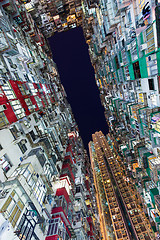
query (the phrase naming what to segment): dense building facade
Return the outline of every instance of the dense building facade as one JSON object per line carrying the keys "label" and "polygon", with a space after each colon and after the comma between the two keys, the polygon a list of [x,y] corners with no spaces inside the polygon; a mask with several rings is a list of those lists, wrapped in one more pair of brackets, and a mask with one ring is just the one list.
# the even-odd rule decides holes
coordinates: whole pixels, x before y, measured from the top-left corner
{"label": "dense building facade", "polygon": [[[61,239],[65,240],[74,239],[80,240],[85,239],[99,239],[100,237],[94,193],[92,174],[87,155],[85,150],[70,106],[66,99],[66,94],[58,75],[55,63],[53,62],[49,47],[41,30],[32,16],[28,7],[29,1],[4,0],[0,2],[0,119],[0,238],[14,240],[19,239],[34,240],[46,240]],[[42,7],[46,4],[43,2]],[[36,1],[40,3],[43,1]]]}
{"label": "dense building facade", "polygon": [[96,189],[99,188],[97,196],[100,200],[96,202],[102,202],[99,206],[99,215],[104,217],[101,220],[102,235],[104,239],[121,239],[125,240],[132,239],[146,239],[148,240],[155,239],[155,235],[151,227],[150,223],[143,210],[141,200],[133,184],[128,177],[123,160],[120,156],[113,136],[109,134],[105,137],[101,132],[97,132],[92,135],[93,141],[89,143],[90,155]]}
{"label": "dense building facade", "polygon": [[140,196],[143,203],[144,210],[149,217],[155,232],[159,232],[160,217],[159,213],[160,173],[159,169],[160,165],[160,127],[159,129],[160,104],[159,100],[160,88],[159,76],[160,70],[159,46],[160,33],[159,28],[160,24],[159,19],[159,12],[160,10],[159,1],[140,1],[136,0],[132,1],[118,1],[99,1],[99,4],[90,8],[85,7],[85,25],[84,30],[87,42],[89,46],[89,51],[92,64],[95,70],[95,77],[100,93],[102,105],[104,106],[106,119],[110,128],[110,132],[114,135],[121,155],[126,159],[124,163],[127,169],[129,178],[132,179]]}
{"label": "dense building facade", "polygon": [[46,1],[42,0],[38,1],[39,0],[32,0],[27,3],[26,2],[25,6],[27,10],[32,16],[34,20],[45,36],[48,37],[52,36],[55,32],[59,32],[68,30],[82,25],[82,7],[81,0],[50,0]]}
{"label": "dense building facade", "polygon": [[[142,209],[149,218],[154,233],[154,237],[145,216],[128,216],[134,236],[141,239],[153,239],[158,236],[160,229],[160,106],[160,20],[160,7],[158,1],[135,0],[131,1],[123,0],[100,1],[88,0],[40,1],[0,0],[0,160],[0,214],[1,228],[0,237],[14,239],[50,239],[101,239],[97,218],[100,219],[100,227],[102,231],[102,238],[130,239],[132,234],[126,223],[114,189],[114,182],[123,180],[117,179],[118,173],[114,174],[117,168],[116,161],[113,167],[110,158],[123,159],[120,172],[124,170],[123,181],[118,186],[118,194],[122,194],[120,185],[132,183],[136,186],[135,190],[141,206],[128,196],[128,200],[134,203],[129,210],[124,195],[123,199],[126,211],[133,211],[132,207],[137,210]],[[92,157],[92,167],[97,169],[99,173],[92,172],[88,158],[83,146],[71,108],[66,99],[66,93],[61,83],[47,43],[47,38],[58,32],[67,30],[82,25],[89,48],[90,58],[95,71],[95,76],[106,118],[111,134],[107,136],[106,149],[97,150],[98,146],[96,141],[103,145],[97,134],[93,136],[93,143],[90,143],[90,153]],[[118,216],[117,223],[112,220],[114,215]],[[109,198],[113,198],[109,205],[105,205]],[[142,227],[137,223],[138,219],[142,220]],[[97,215],[96,200],[98,209],[101,214]],[[102,194],[103,198],[98,194],[94,195],[95,191]],[[109,170],[105,172],[104,164]]]}

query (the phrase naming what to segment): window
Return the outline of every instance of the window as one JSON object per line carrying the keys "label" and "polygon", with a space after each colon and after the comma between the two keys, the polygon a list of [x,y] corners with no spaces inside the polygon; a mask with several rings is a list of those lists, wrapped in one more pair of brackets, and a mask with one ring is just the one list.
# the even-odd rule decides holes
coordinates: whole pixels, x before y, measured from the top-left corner
{"label": "window", "polygon": [[0,152],[3,148],[1,144],[0,143]]}
{"label": "window", "polygon": [[18,145],[20,149],[23,154],[27,151],[27,148],[25,144],[27,141],[28,140],[23,139],[25,140],[21,140],[18,144]]}
{"label": "window", "polygon": [[128,66],[125,66],[124,69],[124,71],[126,79],[127,81],[129,79],[130,81],[130,75]]}
{"label": "window", "polygon": [[128,63],[127,56],[125,49],[122,49],[121,53],[122,57],[122,61],[124,64],[125,65]]}
{"label": "window", "polygon": [[30,132],[29,133],[33,141],[37,140],[36,139],[36,136],[33,130]]}
{"label": "window", "polygon": [[44,96],[42,94],[41,97],[46,107],[48,104]]}
{"label": "window", "polygon": [[81,190],[80,186],[76,186],[76,193],[82,192],[81,191]]}
{"label": "window", "polygon": [[32,112],[34,110],[32,100],[31,102],[30,98],[26,98],[25,101],[27,105],[29,111]]}
{"label": "window", "polygon": [[34,119],[36,123],[39,121],[39,120],[36,114],[33,114]]}
{"label": "window", "polygon": [[42,179],[39,178],[37,182],[36,183],[36,184],[33,189],[33,192],[35,196],[40,204],[42,206],[45,195],[47,190],[46,191],[46,187],[43,182]]}
{"label": "window", "polygon": [[35,96],[37,91],[39,90],[35,89],[33,84],[32,83],[28,83],[28,84],[33,96]]}
{"label": "window", "polygon": [[132,47],[130,51],[132,61],[134,61],[138,59],[137,49],[136,44],[137,46],[136,41],[135,39],[132,43]]}
{"label": "window", "polygon": [[[20,130],[15,126],[17,125],[13,125],[11,129],[10,130],[10,131],[12,134],[15,140],[16,139],[20,136],[19,135]],[[22,132],[21,131],[21,133],[22,133]]]}
{"label": "window", "polygon": [[4,113],[2,112],[0,112],[0,128],[4,127],[5,126],[9,123]]}
{"label": "window", "polygon": [[148,79],[149,89],[150,90],[154,90],[154,80],[152,79]]}
{"label": "window", "polygon": [[132,22],[130,10],[128,13],[128,22],[131,23]]}
{"label": "window", "polygon": [[148,43],[147,44],[147,48],[145,52],[146,54],[154,50],[155,50],[154,34],[153,28],[153,24],[151,25],[149,25],[146,29],[144,33],[144,42]]}
{"label": "window", "polygon": [[31,81],[30,80],[27,74],[24,74],[24,77],[27,82]]}
{"label": "window", "polygon": [[49,226],[47,234],[47,236],[57,235],[58,233],[58,228],[59,218],[55,218],[57,219],[53,219],[49,221]]}
{"label": "window", "polygon": [[15,78],[16,80],[21,81],[21,78],[20,78],[18,73],[16,72],[14,72]]}
{"label": "window", "polygon": [[2,87],[2,88],[5,94],[8,99],[8,100],[13,99],[17,98],[16,97],[14,92],[9,82],[5,83]]}
{"label": "window", "polygon": [[15,100],[11,102],[10,102],[12,107],[13,107],[14,112],[17,118],[19,119],[25,116],[24,110],[21,105],[19,100]]}
{"label": "window", "polygon": [[34,239],[36,238],[32,238],[34,230],[35,224],[36,224],[34,220],[29,215],[30,211],[29,213],[29,210],[27,214],[23,214],[23,215],[17,228],[17,231],[19,239],[22,240],[26,239],[29,240]]}
{"label": "window", "polygon": [[12,166],[12,165],[8,156],[6,155],[8,154],[4,154],[0,159],[0,165],[2,165],[3,170],[6,174]]}
{"label": "window", "polygon": [[18,86],[23,96],[24,95],[26,95],[31,92],[29,90],[25,83],[21,83],[23,84],[19,83]]}
{"label": "window", "polygon": [[139,66],[139,62],[138,61],[134,63],[133,62],[133,67],[135,79],[140,78],[141,78],[140,67]]}
{"label": "window", "polygon": [[119,69],[120,68],[118,60],[118,57],[116,55],[115,57],[116,69]]}
{"label": "window", "polygon": [[24,207],[24,205],[15,191],[12,191],[12,192],[4,204],[1,210],[3,212],[4,212],[5,217],[7,217],[14,228],[19,218]]}
{"label": "window", "polygon": [[120,83],[121,82],[125,81],[124,80],[122,68],[121,68],[117,70]]}
{"label": "window", "polygon": [[37,104],[39,108],[43,107],[41,100],[42,99],[38,96],[35,96],[35,99]]}

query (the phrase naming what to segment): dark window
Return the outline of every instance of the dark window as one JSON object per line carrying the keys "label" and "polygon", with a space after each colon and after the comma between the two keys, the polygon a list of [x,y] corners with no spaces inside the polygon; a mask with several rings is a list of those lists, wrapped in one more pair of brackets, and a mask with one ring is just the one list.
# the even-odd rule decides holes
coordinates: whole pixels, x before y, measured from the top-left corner
{"label": "dark window", "polygon": [[133,62],[133,67],[135,79],[141,78],[140,67],[139,66],[139,62],[138,61],[134,63]]}
{"label": "dark window", "polygon": [[45,126],[48,127],[48,124],[46,120],[44,120]]}
{"label": "dark window", "polygon": [[115,57],[116,69],[119,69],[120,68],[118,60],[118,57],[116,55]]}
{"label": "dark window", "polygon": [[138,80],[136,84],[137,84],[137,87],[141,87],[141,82]]}
{"label": "dark window", "polygon": [[38,118],[36,114],[33,114],[34,119],[36,123],[38,122]]}
{"label": "dark window", "polygon": [[122,43],[123,48],[125,46],[125,42],[123,38]]}
{"label": "dark window", "polygon": [[21,140],[18,144],[18,145],[20,149],[23,154],[27,151],[27,148],[25,144],[27,141],[25,140]]}
{"label": "dark window", "polygon": [[82,192],[81,191],[80,186],[77,186],[76,189],[76,193]]}
{"label": "dark window", "polygon": [[149,166],[148,165],[148,163],[147,156],[143,156],[143,165],[146,170]]}
{"label": "dark window", "polygon": [[36,136],[33,130],[30,132],[29,133],[33,141],[37,140],[36,139]]}
{"label": "dark window", "polygon": [[1,144],[0,145],[0,150],[4,149],[3,148]]}
{"label": "dark window", "polygon": [[14,139],[18,138],[18,134],[17,134],[19,130],[17,129],[15,125],[11,127],[13,128],[10,129],[10,131],[12,134],[14,138]]}
{"label": "dark window", "polygon": [[154,90],[154,80],[152,79],[148,79],[149,89],[150,90]]}

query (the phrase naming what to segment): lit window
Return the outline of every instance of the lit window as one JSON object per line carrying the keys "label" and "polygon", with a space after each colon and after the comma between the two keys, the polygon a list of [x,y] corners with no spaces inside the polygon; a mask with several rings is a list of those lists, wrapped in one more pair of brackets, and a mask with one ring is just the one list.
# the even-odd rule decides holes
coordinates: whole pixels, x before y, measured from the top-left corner
{"label": "lit window", "polygon": [[24,110],[21,105],[19,100],[15,100],[15,101],[10,102],[12,107],[13,107],[14,112],[17,118],[19,119],[25,116]]}
{"label": "lit window", "polygon": [[16,97],[14,92],[9,82],[5,83],[2,87],[3,91],[4,91],[6,96],[7,96],[8,100],[13,99],[17,98]]}

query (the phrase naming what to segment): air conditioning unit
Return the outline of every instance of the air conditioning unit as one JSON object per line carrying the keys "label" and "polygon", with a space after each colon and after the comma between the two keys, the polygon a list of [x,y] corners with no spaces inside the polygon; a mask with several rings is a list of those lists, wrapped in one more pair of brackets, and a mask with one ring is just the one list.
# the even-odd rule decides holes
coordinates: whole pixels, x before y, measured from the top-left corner
{"label": "air conditioning unit", "polygon": [[18,132],[17,133],[18,138],[19,137],[23,135],[23,133],[24,132],[20,131]]}
{"label": "air conditioning unit", "polygon": [[6,82],[4,79],[0,79],[0,85],[2,86],[7,83]]}
{"label": "air conditioning unit", "polygon": [[16,64],[12,64],[11,67],[15,69],[17,68],[17,65]]}
{"label": "air conditioning unit", "polygon": [[123,62],[121,63],[120,64],[121,67],[125,65],[124,64]]}
{"label": "air conditioning unit", "polygon": [[142,51],[146,49],[147,49],[147,43],[143,43],[145,44],[140,45],[140,51]]}
{"label": "air conditioning unit", "polygon": [[148,61],[156,60],[156,54],[153,54],[151,55],[148,56]]}
{"label": "air conditioning unit", "polygon": [[128,76],[127,75],[126,80],[130,80],[130,76]]}
{"label": "air conditioning unit", "polygon": [[114,51],[112,49],[111,51],[111,55],[114,55]]}
{"label": "air conditioning unit", "polygon": [[127,51],[129,51],[131,49],[131,45],[130,44],[126,46]]}
{"label": "air conditioning unit", "polygon": [[6,105],[4,104],[2,105],[0,105],[0,112],[2,112],[7,109]]}
{"label": "air conditioning unit", "polygon": [[29,90],[26,90],[26,93],[27,95],[31,93],[30,92]]}
{"label": "air conditioning unit", "polygon": [[5,68],[2,68],[2,72],[5,73],[7,73],[8,72],[7,68],[3,67]]}
{"label": "air conditioning unit", "polygon": [[23,144],[26,144],[28,142],[26,141],[28,140],[25,139],[21,140],[22,145]]}

